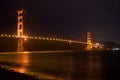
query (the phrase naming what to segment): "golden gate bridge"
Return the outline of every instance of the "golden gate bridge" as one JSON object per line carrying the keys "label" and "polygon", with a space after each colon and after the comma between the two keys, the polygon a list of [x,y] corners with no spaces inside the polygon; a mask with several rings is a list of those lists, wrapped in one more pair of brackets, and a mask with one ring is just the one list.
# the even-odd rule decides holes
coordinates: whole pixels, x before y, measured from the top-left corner
{"label": "golden gate bridge", "polygon": [[[15,34],[0,34],[0,38],[16,38],[18,40],[17,51],[19,52],[23,51],[23,47],[24,41],[31,39],[38,40],[52,41],[63,42],[70,44],[74,43],[79,44],[83,44],[87,45],[86,48],[86,50],[91,50],[94,45],[93,45],[91,37],[91,33],[89,31],[87,34],[87,41],[85,42],[80,41],[76,40],[66,39],[62,38],[50,37],[36,36],[30,36],[24,35],[24,28],[23,19],[24,17],[23,16],[24,10],[22,9],[17,11],[18,15],[17,20],[17,33]],[[42,73],[36,75],[35,73],[25,73],[27,74],[36,76],[41,78],[41,77],[45,79],[57,80],[56,79],[56,78],[56,77],[47,75]],[[15,70],[15,71],[20,72],[24,72],[24,69],[20,69],[20,71],[18,70],[19,71]],[[25,57],[24,55],[23,62],[25,62],[24,58],[25,59],[27,60],[27,59],[26,55]],[[14,70],[11,68],[10,68],[10,69]],[[57,78],[59,80],[62,80],[60,79],[59,79]],[[21,57],[20,60],[21,62]],[[5,67],[6,69],[6,66]]]}
{"label": "golden gate bridge", "polygon": [[24,18],[23,20],[24,16],[23,18],[24,11],[25,10],[21,9],[17,11],[18,16],[17,19],[17,34],[15,35],[14,33],[13,35],[9,34],[0,34],[0,37],[5,38],[18,38],[18,46],[17,50],[20,51],[24,50],[23,49],[23,42],[24,40],[33,39],[42,40],[55,41],[64,42],[71,43],[86,44],[87,45],[86,48],[87,50],[91,50],[93,46],[91,37],[91,33],[89,31],[87,34],[87,41],[85,42],[80,41],[76,40],[65,39],[61,38],[52,37],[48,37],[34,36],[30,36],[24,35],[24,26],[23,22]]}

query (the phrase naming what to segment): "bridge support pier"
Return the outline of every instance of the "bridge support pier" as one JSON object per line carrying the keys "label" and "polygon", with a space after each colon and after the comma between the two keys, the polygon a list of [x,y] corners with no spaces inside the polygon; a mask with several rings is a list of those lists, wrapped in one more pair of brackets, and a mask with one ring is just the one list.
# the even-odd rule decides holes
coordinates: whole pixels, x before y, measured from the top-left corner
{"label": "bridge support pier", "polygon": [[21,38],[19,38],[18,41],[17,51],[19,52],[23,51],[23,39]]}

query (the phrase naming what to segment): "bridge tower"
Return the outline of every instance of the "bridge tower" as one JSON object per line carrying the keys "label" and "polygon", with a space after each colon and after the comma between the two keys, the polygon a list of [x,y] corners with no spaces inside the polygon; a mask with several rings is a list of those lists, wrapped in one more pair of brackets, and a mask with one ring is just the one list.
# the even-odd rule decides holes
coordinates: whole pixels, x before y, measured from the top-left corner
{"label": "bridge tower", "polygon": [[17,21],[17,36],[19,39],[18,38],[18,43],[17,50],[18,52],[23,51],[23,39],[24,35],[23,32],[24,28],[23,23],[23,9],[21,9],[17,11],[18,16]]}
{"label": "bridge tower", "polygon": [[92,43],[91,32],[87,32],[87,50],[91,50],[92,48]]}
{"label": "bridge tower", "polygon": [[17,37],[23,37],[24,36],[23,31],[24,27],[23,26],[23,9],[16,11],[18,12],[18,16],[17,29]]}

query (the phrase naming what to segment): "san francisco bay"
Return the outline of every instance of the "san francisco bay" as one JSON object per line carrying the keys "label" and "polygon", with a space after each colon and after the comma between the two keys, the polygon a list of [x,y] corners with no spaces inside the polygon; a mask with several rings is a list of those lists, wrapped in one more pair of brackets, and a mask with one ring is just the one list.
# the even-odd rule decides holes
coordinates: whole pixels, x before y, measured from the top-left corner
{"label": "san francisco bay", "polygon": [[74,51],[33,51],[35,52],[29,51],[31,52],[28,51],[24,52],[1,52],[0,55],[0,65],[5,66],[6,66],[11,69],[18,72],[23,73],[34,76],[39,79],[40,79],[39,76],[42,77],[44,77],[45,80],[47,79],[48,80],[69,80],[115,80],[117,77],[119,80],[120,62],[119,64],[120,58],[120,56],[119,51],[84,51],[86,52],[80,51],[82,52]]}

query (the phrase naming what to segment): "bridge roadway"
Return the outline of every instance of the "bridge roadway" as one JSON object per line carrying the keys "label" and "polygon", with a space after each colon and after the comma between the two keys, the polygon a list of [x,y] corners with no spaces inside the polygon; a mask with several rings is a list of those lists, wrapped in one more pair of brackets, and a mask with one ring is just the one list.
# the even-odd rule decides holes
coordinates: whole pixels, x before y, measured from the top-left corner
{"label": "bridge roadway", "polygon": [[31,39],[45,40],[56,41],[66,42],[70,43],[74,43],[83,44],[88,44],[85,42],[83,42],[75,40],[71,40],[67,39],[57,38],[45,37],[31,36],[25,36],[19,37],[15,35],[3,34],[1,34],[0,37],[9,38],[23,38],[24,40]]}

